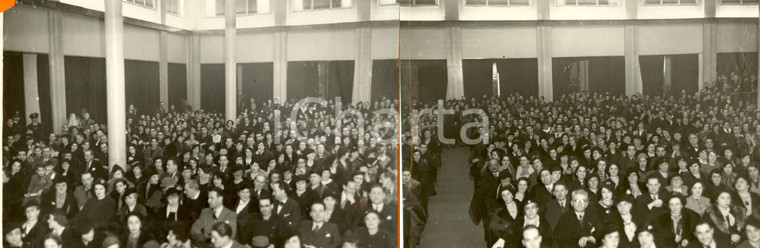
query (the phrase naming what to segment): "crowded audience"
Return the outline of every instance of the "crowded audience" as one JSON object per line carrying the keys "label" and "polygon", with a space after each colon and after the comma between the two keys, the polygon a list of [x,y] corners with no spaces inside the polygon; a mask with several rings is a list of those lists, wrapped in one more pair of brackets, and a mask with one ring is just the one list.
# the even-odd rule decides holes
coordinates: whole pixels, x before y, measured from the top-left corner
{"label": "crowded audience", "polygon": [[[603,93],[580,92],[557,96],[550,102],[540,98],[515,94],[500,97],[464,98],[444,101],[444,108],[454,112],[444,115],[438,128],[437,104],[414,102],[402,113],[412,113],[404,117],[403,172],[405,246],[416,246],[424,232],[429,198],[436,196],[436,172],[441,166],[442,149],[465,146],[470,149],[470,176],[474,189],[470,210],[473,223],[482,226],[486,247],[759,247],[760,203],[760,114],[754,100],[744,94],[737,94],[738,85],[723,81],[716,83],[706,83],[703,89],[696,93],[675,92],[654,96],[647,95],[619,96]],[[482,109],[488,117],[488,126],[475,126],[461,132],[469,138],[484,138],[476,144],[466,144],[459,134],[465,124],[485,121],[477,115],[461,116],[466,109]],[[440,129],[446,139],[455,139],[452,144],[444,144],[437,138]]]}
{"label": "crowded audience", "polygon": [[[127,120],[126,164],[108,164],[108,126],[95,122],[86,111],[71,114],[61,133],[42,133],[38,114],[30,115],[31,123],[25,124],[18,113],[5,121],[3,150],[3,214],[4,246],[29,248],[124,247],[132,248],[143,247],[177,248],[202,247],[396,247],[398,210],[397,167],[398,142],[379,142],[394,135],[393,127],[378,127],[377,138],[372,132],[378,124],[394,121],[394,116],[372,114],[380,108],[395,109],[399,102],[385,99],[369,104],[343,104],[343,111],[354,110],[363,116],[335,116],[336,103],[296,105],[295,98],[282,104],[275,99],[261,103],[252,99],[246,103],[237,119],[225,121],[222,115],[201,110],[177,111],[174,107],[149,113],[140,113],[131,104],[126,111]],[[290,119],[291,110],[297,114],[296,119]]]}

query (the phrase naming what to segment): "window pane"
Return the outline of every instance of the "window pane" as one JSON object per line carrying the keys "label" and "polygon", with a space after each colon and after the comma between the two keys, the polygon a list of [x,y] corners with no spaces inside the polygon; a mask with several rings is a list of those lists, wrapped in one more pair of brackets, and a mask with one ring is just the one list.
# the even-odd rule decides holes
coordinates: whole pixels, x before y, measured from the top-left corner
{"label": "window pane", "polygon": [[154,6],[154,1],[156,0],[145,0],[145,3],[147,7],[153,8]]}
{"label": "window pane", "polygon": [[396,0],[396,1],[399,5],[406,6],[412,6],[413,2],[413,0]]}
{"label": "window pane", "polygon": [[437,5],[437,1],[435,0],[412,0],[414,1],[416,6],[424,6]]}
{"label": "window pane", "polygon": [[744,0],[743,3],[746,4],[757,4],[760,2],[757,0]]}
{"label": "window pane", "polygon": [[332,0],[313,0],[313,9],[329,9],[330,7],[330,1]]}
{"label": "window pane", "polygon": [[340,0],[332,0],[332,8],[336,8],[347,7],[349,6],[342,6],[342,1]]}
{"label": "window pane", "polygon": [[663,0],[662,2],[667,5],[670,4],[678,4],[678,0]]}
{"label": "window pane", "polygon": [[597,0],[578,0],[578,5],[595,5],[597,4]]}
{"label": "window pane", "polygon": [[135,0],[134,2],[135,4],[144,5],[144,1],[146,0]]}
{"label": "window pane", "polygon": [[725,4],[739,4],[742,2],[739,0],[722,0],[722,3]]}
{"label": "window pane", "polygon": [[507,0],[488,0],[488,5],[491,6],[507,6],[509,3],[509,1]]}
{"label": "window pane", "polygon": [[235,5],[236,3],[236,13],[239,14],[245,14],[247,10],[246,1],[247,0],[236,0]]}
{"label": "window pane", "polygon": [[480,6],[485,5],[486,5],[486,0],[466,0],[466,5]]}
{"label": "window pane", "polygon": [[248,0],[248,13],[258,13],[257,2],[257,0]]}
{"label": "window pane", "polygon": [[660,4],[661,2],[661,0],[645,0],[645,2],[643,3],[648,4]]}
{"label": "window pane", "polygon": [[221,16],[225,15],[225,11],[224,0],[216,0],[215,3],[215,10],[216,16]]}
{"label": "window pane", "polygon": [[680,4],[697,4],[697,0],[680,0]]}
{"label": "window pane", "polygon": [[557,0],[557,5],[577,5],[577,0]]}
{"label": "window pane", "polygon": [[513,6],[530,6],[530,0],[510,0],[510,5]]}

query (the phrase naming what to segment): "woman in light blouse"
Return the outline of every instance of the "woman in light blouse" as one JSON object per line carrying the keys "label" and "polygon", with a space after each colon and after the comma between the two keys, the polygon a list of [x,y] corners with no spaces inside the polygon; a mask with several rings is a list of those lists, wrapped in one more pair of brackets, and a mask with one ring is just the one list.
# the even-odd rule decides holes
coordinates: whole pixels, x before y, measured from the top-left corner
{"label": "woman in light blouse", "polygon": [[701,181],[696,181],[691,187],[690,191],[691,195],[686,199],[686,203],[685,207],[697,213],[701,216],[703,215],[705,211],[710,205],[710,200],[702,195],[704,187]]}

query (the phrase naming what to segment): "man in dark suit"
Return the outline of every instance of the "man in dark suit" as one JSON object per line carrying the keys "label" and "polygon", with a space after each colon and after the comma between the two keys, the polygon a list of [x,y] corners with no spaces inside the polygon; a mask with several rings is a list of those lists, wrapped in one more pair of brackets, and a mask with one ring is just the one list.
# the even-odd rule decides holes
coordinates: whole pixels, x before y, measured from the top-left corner
{"label": "man in dark suit", "polygon": [[258,213],[258,201],[252,200],[251,197],[251,189],[252,187],[250,183],[245,181],[239,185],[238,184],[237,191],[238,198],[233,210],[237,215],[238,220],[237,221],[239,227],[242,227],[246,225],[250,215]]}
{"label": "man in dark suit", "polygon": [[214,248],[245,248],[247,247],[239,243],[234,239],[234,226],[224,222],[217,222],[210,227],[211,231],[210,234],[211,243]]}
{"label": "man in dark suit", "polygon": [[51,233],[56,235],[60,237],[64,246],[69,247],[74,244],[75,238],[74,232],[69,228],[67,228],[68,224],[67,216],[59,213],[48,215],[47,224],[48,222],[48,227],[51,231]]}
{"label": "man in dark suit", "polygon": [[191,218],[191,223],[198,219],[202,210],[207,207],[207,195],[199,189],[198,181],[194,180],[188,180],[185,184],[184,190],[185,196],[184,200],[182,205],[187,208]]}
{"label": "man in dark suit", "polygon": [[601,222],[592,212],[586,211],[588,204],[588,192],[582,189],[578,189],[572,192],[572,199],[571,203],[574,211],[567,211],[561,216],[554,232],[556,236],[557,243],[559,247],[567,248],[584,247],[592,247],[598,243],[594,237],[596,231],[601,228]]}
{"label": "man in dark suit", "polygon": [[150,141],[150,145],[146,147],[144,151],[143,150],[144,160],[145,164],[153,164],[153,160],[160,157],[163,157],[164,150],[158,145],[158,141],[157,138],[151,138]]}
{"label": "man in dark suit", "polygon": [[312,169],[309,173],[309,189],[315,194],[318,199],[321,199],[327,190],[328,191],[327,187],[321,183],[322,179],[322,175],[319,169]]}
{"label": "man in dark suit", "polygon": [[483,170],[480,177],[480,182],[478,186],[475,190],[471,205],[471,210],[474,214],[475,221],[478,222],[482,220],[485,232],[484,238],[487,244],[491,244],[495,240],[488,227],[491,217],[500,206],[495,195],[491,194],[496,191],[500,183],[499,179],[500,171],[500,165],[498,161],[494,159],[492,159],[487,162],[488,166],[487,170]]}
{"label": "man in dark suit", "polygon": [[95,160],[94,161],[94,156],[91,150],[84,152],[85,164],[85,171],[90,172],[93,177],[96,178],[105,179],[103,180],[108,180],[108,175],[107,168],[106,168],[102,165],[101,161]]}
{"label": "man in dark suit", "polygon": [[318,200],[318,199],[314,193],[307,185],[307,179],[304,175],[300,175],[295,177],[294,182],[295,180],[295,190],[291,191],[290,198],[296,200],[301,208],[301,215],[306,215],[308,211],[308,206],[311,206],[312,203]]}
{"label": "man in dark suit", "polygon": [[323,203],[317,202],[312,205],[311,208],[310,215],[313,221],[302,221],[299,226],[298,231],[301,242],[305,247],[330,248],[337,248],[341,243],[341,237],[337,225],[329,222],[325,222],[324,215],[325,208]]}
{"label": "man in dark suit", "polygon": [[192,226],[190,232],[195,242],[202,243],[208,242],[212,236],[213,226],[219,222],[224,222],[232,228],[232,232],[228,235],[234,237],[236,233],[236,229],[237,215],[232,210],[228,209],[223,206],[223,193],[221,189],[215,188],[210,188],[208,195],[208,201],[209,207],[204,209],[199,217]]}
{"label": "man in dark suit", "polygon": [[397,214],[398,210],[396,205],[392,203],[385,204],[384,201],[387,195],[381,185],[376,184],[371,186],[369,194],[370,201],[368,203],[361,207],[359,212],[354,218],[352,227],[354,229],[359,226],[363,226],[363,222],[364,218],[368,212],[373,211],[378,212],[381,219],[379,228],[383,229],[394,235],[397,233]]}
{"label": "man in dark suit", "polygon": [[551,171],[547,169],[542,169],[539,173],[541,182],[533,187],[530,193],[530,198],[537,202],[541,206],[545,206],[552,200],[553,184],[551,176]]}
{"label": "man in dark suit", "polygon": [[274,241],[280,240],[281,236],[281,231],[284,227],[284,223],[282,218],[273,214],[273,201],[269,196],[264,196],[258,200],[259,208],[261,212],[260,214],[255,214],[249,215],[245,226],[241,226],[241,231],[239,232],[238,239],[244,244],[249,244],[252,242],[252,238],[258,236],[266,236],[269,240]]}
{"label": "man in dark suit", "polygon": [[670,196],[666,190],[660,190],[661,184],[659,177],[651,173],[646,180],[646,187],[648,188],[648,192],[636,198],[636,204],[635,208],[638,213],[637,217],[641,219],[644,223],[649,223],[662,213],[664,208],[664,204]]}
{"label": "man in dark suit", "polygon": [[31,201],[24,206],[26,216],[26,220],[21,227],[22,239],[25,247],[41,247],[45,234],[48,233],[47,225],[39,217],[41,210],[39,203],[35,201]]}
{"label": "man in dark suit", "polygon": [[570,210],[571,205],[569,199],[565,196],[567,196],[567,189],[564,183],[559,182],[554,184],[553,190],[553,194],[555,199],[550,200],[543,209],[543,214],[546,218],[550,225],[550,231],[555,229],[560,218],[564,213]]}
{"label": "man in dark suit", "polygon": [[295,229],[301,219],[301,212],[300,207],[296,201],[288,197],[285,188],[284,182],[278,181],[272,184],[272,189],[273,195],[275,199],[274,208],[275,215],[283,219],[285,226]]}
{"label": "man in dark suit", "polygon": [[697,242],[692,242],[687,246],[690,248],[712,248],[731,247],[729,240],[714,239],[714,228],[711,223],[707,220],[702,220],[695,225],[694,230],[694,235],[696,238]]}

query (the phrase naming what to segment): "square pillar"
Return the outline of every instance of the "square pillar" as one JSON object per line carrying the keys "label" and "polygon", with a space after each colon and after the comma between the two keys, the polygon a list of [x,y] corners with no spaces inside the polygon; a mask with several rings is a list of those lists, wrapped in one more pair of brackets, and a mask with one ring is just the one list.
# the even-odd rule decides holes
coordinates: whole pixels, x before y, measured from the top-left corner
{"label": "square pillar", "polygon": [[274,76],[273,89],[273,98],[278,99],[280,103],[285,103],[287,99],[287,32],[283,31],[279,31],[274,34],[275,35],[274,42],[274,53],[273,72]]}
{"label": "square pillar", "polygon": [[113,166],[120,166],[127,171],[126,158],[126,116],[124,50],[124,37],[122,9],[122,0],[105,0],[105,36],[107,91],[107,107],[109,110],[107,114],[108,130],[108,155],[109,160],[107,165],[109,173]]}
{"label": "square pillar", "polygon": [[546,102],[553,101],[553,92],[552,69],[552,31],[550,26],[542,25],[537,26],[537,43],[538,77],[538,81],[539,97],[543,97]]}
{"label": "square pillar", "polygon": [[48,9],[49,39],[49,54],[48,59],[49,65],[51,102],[52,120],[47,120],[52,122],[53,132],[57,133],[61,133],[66,122],[67,115],[66,110],[66,103],[65,70],[63,44],[63,38],[62,15],[60,11]]}
{"label": "square pillar", "polygon": [[447,74],[448,78],[447,86],[446,99],[459,99],[464,96],[462,54],[462,48],[461,27],[446,27],[446,39],[445,44],[446,50]]}
{"label": "square pillar", "polygon": [[226,120],[231,120],[235,121],[237,118],[237,71],[235,42],[236,36],[236,0],[225,0],[225,20],[224,43],[225,82],[224,88],[225,96],[225,114]]}
{"label": "square pillar", "polygon": [[627,25],[624,27],[625,43],[625,83],[626,95],[629,96],[643,93],[643,85],[640,73],[638,45],[638,27],[635,25]]}
{"label": "square pillar", "polygon": [[698,89],[701,90],[704,86],[704,81],[711,82],[715,82],[717,79],[717,56],[716,47],[717,43],[716,30],[716,24],[710,20],[706,20],[706,21],[703,25],[703,50],[701,56],[702,57],[700,67],[701,65],[701,78],[698,83]]}
{"label": "square pillar", "polygon": [[354,104],[360,102],[369,102],[371,99],[371,90],[372,86],[371,81],[372,59],[371,54],[371,29],[367,27],[356,29],[356,55],[354,65],[354,82],[352,96],[352,101]]}
{"label": "square pillar", "polygon": [[[24,91],[25,107],[26,113],[24,118],[27,118],[26,124],[31,123],[31,119],[29,119],[29,115],[33,113],[40,113],[39,95],[38,86],[37,56],[37,54],[23,54],[22,57],[23,57]],[[40,119],[40,121],[50,121],[48,120],[44,120]]]}

